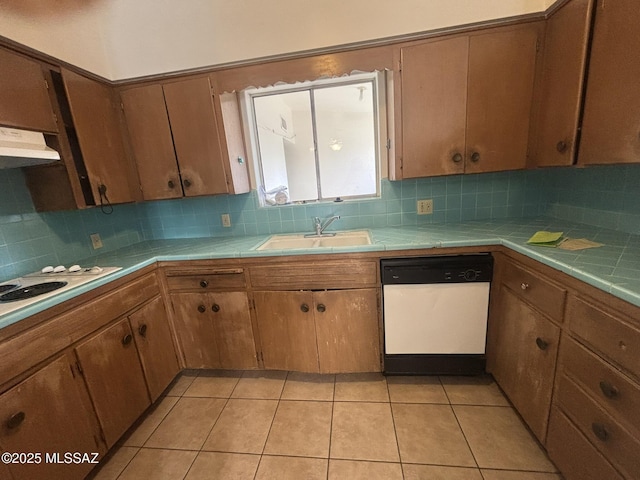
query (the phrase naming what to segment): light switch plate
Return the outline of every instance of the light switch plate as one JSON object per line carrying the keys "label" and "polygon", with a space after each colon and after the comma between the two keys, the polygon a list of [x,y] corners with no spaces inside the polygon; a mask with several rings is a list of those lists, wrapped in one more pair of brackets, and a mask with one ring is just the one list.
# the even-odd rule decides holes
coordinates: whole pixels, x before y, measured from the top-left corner
{"label": "light switch plate", "polygon": [[221,216],[222,226],[225,227],[230,227],[231,225],[230,215],[228,214],[222,214]]}
{"label": "light switch plate", "polygon": [[103,247],[103,244],[99,234],[95,233],[97,234],[91,234],[90,237],[92,244],[93,249],[99,249]]}

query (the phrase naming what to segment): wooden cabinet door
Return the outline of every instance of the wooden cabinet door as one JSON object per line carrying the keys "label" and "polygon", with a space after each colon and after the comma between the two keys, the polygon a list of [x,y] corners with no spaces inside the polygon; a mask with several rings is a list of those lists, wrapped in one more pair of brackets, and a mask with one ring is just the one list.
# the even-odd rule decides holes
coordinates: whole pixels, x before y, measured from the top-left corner
{"label": "wooden cabinet door", "polygon": [[376,288],[364,289],[340,290],[314,292],[314,300],[319,366],[321,373],[365,372],[372,372],[381,371],[379,326],[378,317],[378,296]]}
{"label": "wooden cabinet door", "polygon": [[219,350],[220,364],[222,368],[231,369],[248,369],[257,368],[257,360],[249,305],[246,292],[217,292],[208,294],[209,300],[208,305],[212,312],[213,324],[217,343]]}
{"label": "wooden cabinet door", "polygon": [[221,148],[210,83],[207,77],[193,79],[165,84],[163,88],[176,153],[179,165],[183,188],[185,196],[191,196],[228,193]]}
{"label": "wooden cabinet door", "polygon": [[467,81],[469,37],[464,36],[403,48],[401,52],[402,130],[402,178],[409,178],[448,174],[464,173],[464,165],[467,95]]}
{"label": "wooden cabinet door", "polygon": [[545,442],[560,334],[560,329],[517,297],[507,288],[502,286],[497,290],[498,297],[493,299],[497,304],[496,308],[492,309],[491,330],[495,337],[491,343],[493,351],[487,353],[490,358],[488,365],[494,377],[520,414],[540,441]]}
{"label": "wooden cabinet door", "polygon": [[576,140],[582,95],[586,56],[593,0],[573,0],[565,5],[548,19],[546,23],[542,75],[531,163],[537,166],[550,166],[573,165],[577,149]]}
{"label": "wooden cabinet door", "polygon": [[122,91],[120,95],[123,105],[130,139],[140,180],[143,198],[147,200],[174,198],[182,198],[182,189],[169,121],[167,114],[162,86],[158,84],[139,87]]}
{"label": "wooden cabinet door", "polygon": [[106,186],[106,191],[102,198],[102,204],[108,200],[112,204],[136,201],[140,196],[137,172],[127,153],[119,116],[119,102],[116,102],[115,93],[112,88],[62,68],[63,80],[84,162],[91,184],[91,189],[97,204],[101,203],[100,185]]}
{"label": "wooden cabinet door", "polygon": [[469,54],[466,153],[465,173],[474,173],[517,169],[526,167],[531,108],[535,73],[537,41],[540,25],[536,23],[521,26],[500,28],[470,37]]}
{"label": "wooden cabinet door", "polygon": [[174,311],[175,326],[182,350],[187,368],[221,368],[219,349],[213,324],[214,319],[208,294],[202,293],[175,293],[170,295]]}
{"label": "wooden cabinet door", "polygon": [[637,0],[618,0],[607,2],[603,1],[597,2],[587,81],[582,129],[578,160],[578,164],[635,163],[640,162],[640,90],[637,85],[640,74],[640,35],[638,35],[638,25],[640,21],[640,10]]}
{"label": "wooden cabinet door", "polygon": [[47,132],[57,132],[58,129],[41,67],[38,63],[4,49],[0,49],[0,125],[5,126]]}
{"label": "wooden cabinet door", "polygon": [[129,316],[130,321],[143,370],[152,402],[156,400],[179,372],[179,367],[166,312],[164,303],[161,297],[157,297]]}
{"label": "wooden cabinet door", "polygon": [[8,468],[15,480],[83,479],[95,465],[90,463],[75,464],[49,463],[45,461],[45,453],[87,452],[105,453],[106,449],[99,439],[99,427],[85,386],[79,374],[75,374],[72,367],[73,360],[68,354],[56,359],[19,384],[0,396],[0,451],[5,452],[39,452],[43,455],[40,464],[11,464]]}
{"label": "wooden cabinet door", "polygon": [[108,446],[112,447],[120,437],[146,409],[150,403],[144,376],[128,319],[124,318],[102,332],[77,346],[75,350],[90,394]]}
{"label": "wooden cabinet door", "polygon": [[254,295],[255,306],[264,364],[264,368],[269,369],[288,370],[304,372],[319,372],[318,355],[313,307],[313,292],[303,291],[296,292],[288,291],[256,291]]}

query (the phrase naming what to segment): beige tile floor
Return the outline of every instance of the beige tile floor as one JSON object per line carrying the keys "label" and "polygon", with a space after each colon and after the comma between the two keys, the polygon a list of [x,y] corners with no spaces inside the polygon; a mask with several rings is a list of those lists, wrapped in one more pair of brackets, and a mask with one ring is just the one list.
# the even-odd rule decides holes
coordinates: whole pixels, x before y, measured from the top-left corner
{"label": "beige tile floor", "polygon": [[187,372],[177,379],[166,395],[119,444],[95,475],[96,480],[118,479],[191,480],[216,479],[300,479],[513,480],[558,480],[562,478],[490,377],[385,377],[380,374],[314,375],[296,373],[255,371],[225,372]]}

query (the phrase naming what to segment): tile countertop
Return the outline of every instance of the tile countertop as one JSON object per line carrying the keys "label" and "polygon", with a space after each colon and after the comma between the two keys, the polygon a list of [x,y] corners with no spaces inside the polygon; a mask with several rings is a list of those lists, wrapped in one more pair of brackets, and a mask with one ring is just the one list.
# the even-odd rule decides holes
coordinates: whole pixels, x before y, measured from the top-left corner
{"label": "tile countertop", "polygon": [[[496,245],[503,245],[636,305],[640,307],[640,236],[546,217],[536,217],[495,221],[476,221],[453,224],[436,224],[420,226],[375,228],[369,229],[373,244],[365,246],[315,249],[257,251],[256,247],[262,244],[270,235],[243,237],[219,237],[146,241],[106,254],[101,255],[80,261],[80,265],[122,266],[122,270],[11,313],[0,317],[0,329],[34,314],[158,261],[167,261],[290,255],[338,253],[352,252]],[[537,230],[562,231],[568,238],[585,238],[601,243],[605,246],[579,251],[568,251],[555,248],[533,247],[525,243]]]}

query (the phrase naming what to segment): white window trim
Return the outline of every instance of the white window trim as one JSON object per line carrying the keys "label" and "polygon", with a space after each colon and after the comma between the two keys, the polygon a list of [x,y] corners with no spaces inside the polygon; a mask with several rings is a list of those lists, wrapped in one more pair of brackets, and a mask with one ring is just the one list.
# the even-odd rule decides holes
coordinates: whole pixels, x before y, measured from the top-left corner
{"label": "white window trim", "polygon": [[[391,71],[376,71],[374,72],[354,72],[349,75],[331,78],[323,78],[312,81],[297,82],[293,84],[278,84],[267,87],[251,87],[241,91],[239,96],[244,136],[246,140],[248,169],[249,171],[251,188],[257,190],[260,183],[260,167],[258,161],[259,156],[258,147],[256,142],[257,134],[254,117],[252,97],[257,93],[267,90],[271,93],[283,93],[287,91],[305,90],[312,86],[352,83],[351,81],[373,80],[375,86],[376,100],[374,107],[377,114],[377,130],[375,134],[377,145],[376,151],[377,155],[376,167],[377,181],[375,196],[352,197],[344,199],[347,201],[357,201],[367,199],[381,198],[381,180],[388,177],[388,143],[390,136],[388,132],[389,125],[387,103],[387,90]],[[324,199],[316,201],[309,201],[305,204],[324,203],[329,203],[333,200]],[[273,206],[259,205],[263,207],[273,208]],[[284,206],[291,206],[291,203]]]}

